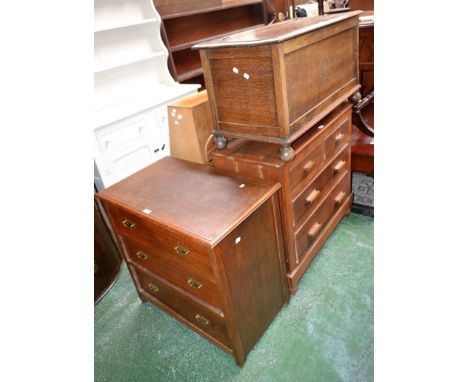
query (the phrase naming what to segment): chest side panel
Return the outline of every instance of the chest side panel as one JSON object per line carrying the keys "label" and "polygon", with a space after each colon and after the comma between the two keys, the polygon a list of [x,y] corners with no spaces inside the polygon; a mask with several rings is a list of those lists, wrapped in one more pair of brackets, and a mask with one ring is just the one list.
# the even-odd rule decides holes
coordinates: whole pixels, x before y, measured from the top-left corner
{"label": "chest side panel", "polygon": [[281,308],[285,302],[282,277],[284,273],[279,258],[278,243],[275,231],[275,217],[270,199],[220,243],[217,253],[218,261],[222,263],[232,304],[233,312],[243,348],[246,354],[252,348]]}
{"label": "chest side panel", "polygon": [[[208,57],[213,87],[212,92],[216,103],[219,127],[222,131],[234,128],[229,124],[235,124],[235,131],[243,132],[252,130],[255,126],[262,127],[269,127],[274,135],[278,128],[278,118],[277,114],[273,71],[270,53],[268,47],[259,48],[226,49],[224,54],[210,53]],[[260,50],[261,54],[255,54]]]}
{"label": "chest side panel", "polygon": [[292,133],[308,123],[336,101],[345,96],[358,82],[356,66],[356,55],[355,46],[356,28],[350,28],[332,36],[295,50],[285,56],[286,76],[290,122]]}

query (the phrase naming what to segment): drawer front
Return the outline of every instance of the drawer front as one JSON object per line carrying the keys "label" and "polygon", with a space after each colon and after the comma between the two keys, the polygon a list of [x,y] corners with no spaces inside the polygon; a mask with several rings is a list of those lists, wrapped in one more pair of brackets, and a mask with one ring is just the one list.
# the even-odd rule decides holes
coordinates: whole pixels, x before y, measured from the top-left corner
{"label": "drawer front", "polygon": [[108,209],[113,221],[118,234],[124,237],[144,243],[153,248],[158,248],[158,250],[167,253],[194,258],[199,262],[210,264],[209,256],[207,252],[208,248],[189,237],[177,232],[162,228],[158,224],[115,205],[108,203]]}
{"label": "drawer front", "polygon": [[159,143],[152,135],[148,135],[138,141],[133,141],[124,147],[115,150],[111,153],[101,154],[97,151],[95,153],[95,165],[98,171],[99,177],[106,188],[131,175],[152,163],[156,160],[153,147],[157,147]]}
{"label": "drawer front", "polygon": [[350,155],[350,146],[346,145],[339,155],[301,192],[292,202],[294,227],[298,227],[311,212],[320,204],[324,197],[342,175],[345,172],[350,169],[350,165],[349,161]]}
{"label": "drawer front", "polygon": [[134,142],[140,141],[149,138],[159,141],[168,136],[169,134],[167,119],[167,113],[166,106],[152,109],[114,123],[105,127],[100,128],[95,131],[95,136],[97,144],[97,150],[104,155],[126,147]]}
{"label": "drawer front", "polygon": [[328,221],[341,205],[350,193],[350,173],[346,171],[346,173],[329,195],[317,210],[300,229],[296,234],[296,241],[297,261],[299,262],[304,256]]}
{"label": "drawer front", "polygon": [[124,124],[120,123],[115,124],[112,129],[104,129],[100,132],[96,134],[96,138],[102,153],[112,152],[121,147],[129,144],[130,142],[138,140],[153,133],[151,125],[148,124],[144,115],[140,115],[138,119],[131,119]]}
{"label": "drawer front", "polygon": [[350,142],[351,136],[351,113],[345,113],[343,117],[339,118],[336,124],[337,126],[331,133],[326,136],[324,140],[325,158],[328,159],[332,157],[343,148],[346,144]]}
{"label": "drawer front", "polygon": [[150,276],[143,272],[135,271],[139,284],[147,293],[151,295],[210,336],[216,339],[228,347],[232,348],[229,341],[226,326],[223,318],[179,292],[169,284],[154,276]]}
{"label": "drawer front", "polygon": [[293,167],[290,169],[289,174],[290,183],[292,192],[303,182],[312,179],[317,173],[321,169],[323,161],[323,154],[321,141],[317,141],[307,150],[307,154],[303,156],[298,157],[293,163]]}
{"label": "drawer front", "polygon": [[144,268],[166,280],[170,283],[183,289],[192,295],[209,304],[221,310],[221,303],[217,286],[210,266],[205,257],[200,258],[191,256],[190,252],[187,256],[180,255],[174,251],[169,252],[156,246],[150,246],[127,238],[123,240],[125,248],[130,259],[134,263]]}

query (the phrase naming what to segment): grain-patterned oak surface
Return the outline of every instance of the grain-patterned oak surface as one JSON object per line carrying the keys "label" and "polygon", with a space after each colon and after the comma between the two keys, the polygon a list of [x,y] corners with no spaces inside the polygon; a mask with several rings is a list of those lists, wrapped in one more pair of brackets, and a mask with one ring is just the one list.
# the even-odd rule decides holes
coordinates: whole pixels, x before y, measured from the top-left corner
{"label": "grain-patterned oak surface", "polygon": [[[249,181],[216,174],[211,167],[197,164],[170,157],[166,157],[105,190],[100,193],[99,197],[105,200],[116,201],[142,216],[146,216],[151,220],[171,225],[177,229],[189,232],[212,245],[218,242],[231,231],[236,224],[241,221],[278,190],[280,185],[269,182]],[[149,209],[149,213],[142,212]]]}

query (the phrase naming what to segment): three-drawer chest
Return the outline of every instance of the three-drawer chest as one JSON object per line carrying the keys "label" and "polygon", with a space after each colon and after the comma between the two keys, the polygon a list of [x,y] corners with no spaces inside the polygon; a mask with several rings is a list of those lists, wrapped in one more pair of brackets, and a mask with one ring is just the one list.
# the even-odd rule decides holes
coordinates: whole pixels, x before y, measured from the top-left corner
{"label": "three-drawer chest", "polygon": [[111,222],[140,298],[155,305],[233,356],[239,365],[243,365],[249,352],[285,303],[289,301],[278,195],[279,182],[241,179],[216,174],[214,168],[170,157],[166,157],[99,193]]}
{"label": "three-drawer chest", "polygon": [[223,150],[215,150],[212,155],[216,171],[222,174],[237,174],[245,177],[269,180],[281,183],[280,198],[281,215],[289,286],[292,293],[296,292],[299,280],[313,259],[343,216],[349,214],[352,201],[350,160],[351,156],[350,146],[351,132],[351,105],[347,102],[341,104],[300,138],[292,144],[296,154],[291,162],[285,163],[278,158],[276,145],[270,143],[240,140],[231,143],[229,147]]}

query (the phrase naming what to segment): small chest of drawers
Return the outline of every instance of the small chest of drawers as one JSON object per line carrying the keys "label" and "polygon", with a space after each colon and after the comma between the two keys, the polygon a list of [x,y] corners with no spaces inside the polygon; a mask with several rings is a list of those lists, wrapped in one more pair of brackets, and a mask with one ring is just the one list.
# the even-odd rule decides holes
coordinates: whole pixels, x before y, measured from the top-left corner
{"label": "small chest of drawers", "polygon": [[351,115],[351,105],[346,102],[339,106],[293,144],[296,155],[292,162],[285,163],[278,158],[276,145],[267,143],[241,140],[233,142],[227,149],[214,151],[212,155],[216,171],[222,174],[238,174],[250,178],[265,179],[280,182],[282,186],[280,193],[280,201],[283,233],[290,291],[296,292],[299,280],[334,228],[345,214],[349,213],[352,200],[350,163]]}
{"label": "small chest of drawers", "polygon": [[98,194],[109,216],[140,298],[154,304],[233,356],[239,365],[243,364],[248,353],[284,304],[289,300],[278,197],[279,183],[254,180],[243,180],[216,174],[213,168],[170,157],[166,157]]}

